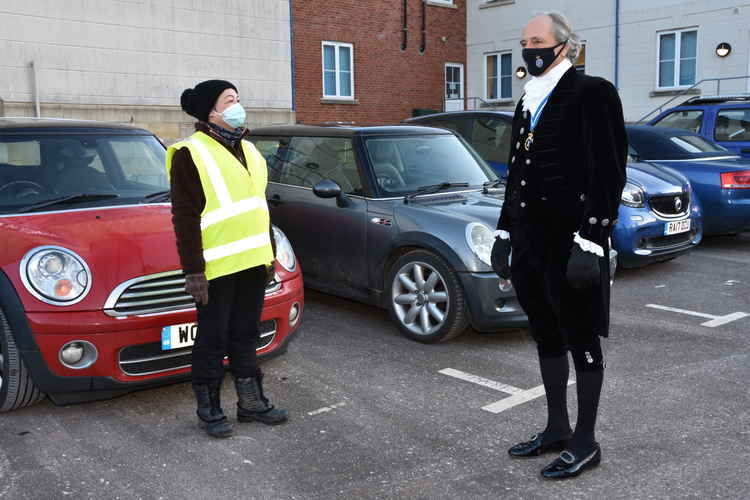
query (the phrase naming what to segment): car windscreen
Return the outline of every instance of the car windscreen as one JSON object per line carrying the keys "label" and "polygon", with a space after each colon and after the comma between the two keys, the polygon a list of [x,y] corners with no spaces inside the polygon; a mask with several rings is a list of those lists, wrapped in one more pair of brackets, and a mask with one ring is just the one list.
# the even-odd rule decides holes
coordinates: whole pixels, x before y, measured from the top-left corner
{"label": "car windscreen", "polygon": [[662,132],[643,130],[628,130],[629,145],[636,151],[638,156],[644,160],[675,160],[705,158],[721,156],[732,156],[733,154],[723,147],[716,143],[697,135],[685,133],[666,134]]}
{"label": "car windscreen", "polygon": [[[165,150],[155,137],[148,135],[48,134],[32,135],[10,135],[0,136],[0,213],[9,213],[38,205],[44,205],[46,210],[61,210],[73,208],[118,204],[141,203],[147,196],[170,189],[164,168]],[[66,201],[60,204],[46,204],[57,199]]]}
{"label": "car windscreen", "polygon": [[421,187],[441,183],[466,183],[472,187],[478,187],[488,181],[497,179],[496,175],[488,165],[461,139],[454,135],[411,135],[404,136],[370,137],[365,140],[365,146],[379,192],[381,196],[399,196],[413,192]]}

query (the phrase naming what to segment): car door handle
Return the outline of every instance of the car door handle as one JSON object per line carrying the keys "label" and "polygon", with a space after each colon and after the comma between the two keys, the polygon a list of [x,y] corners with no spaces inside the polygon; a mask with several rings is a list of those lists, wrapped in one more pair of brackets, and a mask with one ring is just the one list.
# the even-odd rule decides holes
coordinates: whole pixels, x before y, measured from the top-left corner
{"label": "car door handle", "polygon": [[740,150],[742,154],[743,153],[746,154],[750,154],[750,148],[744,148]]}
{"label": "car door handle", "polygon": [[271,206],[276,206],[280,205],[284,203],[281,199],[281,198],[278,194],[274,194],[269,198],[267,200],[268,204],[273,205]]}

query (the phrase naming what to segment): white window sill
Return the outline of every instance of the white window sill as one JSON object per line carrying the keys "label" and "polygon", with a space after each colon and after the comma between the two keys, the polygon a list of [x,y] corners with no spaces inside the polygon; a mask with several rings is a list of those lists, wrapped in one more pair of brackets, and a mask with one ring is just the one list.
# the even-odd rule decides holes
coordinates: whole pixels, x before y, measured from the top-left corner
{"label": "white window sill", "polygon": [[[701,90],[697,88],[690,89],[690,86],[684,87],[658,88],[650,92],[649,97],[659,97],[681,95],[701,95]],[[686,90],[691,89],[688,91]]]}
{"label": "white window sill", "polygon": [[437,2],[429,0],[425,0],[425,4],[429,6],[441,7],[446,8],[454,9],[458,9],[457,5],[453,4],[449,4],[440,2]]}
{"label": "white window sill", "polygon": [[485,9],[503,6],[511,5],[515,3],[515,0],[498,0],[498,1],[490,3],[483,3],[479,5],[479,9]]}
{"label": "white window sill", "polygon": [[324,97],[319,101],[323,104],[337,104],[354,105],[358,105],[359,103],[358,99],[350,98],[328,97]]}
{"label": "white window sill", "polygon": [[514,102],[512,98],[503,98],[499,99],[485,99],[485,103],[486,102],[493,105],[501,104],[507,104],[512,103]]}

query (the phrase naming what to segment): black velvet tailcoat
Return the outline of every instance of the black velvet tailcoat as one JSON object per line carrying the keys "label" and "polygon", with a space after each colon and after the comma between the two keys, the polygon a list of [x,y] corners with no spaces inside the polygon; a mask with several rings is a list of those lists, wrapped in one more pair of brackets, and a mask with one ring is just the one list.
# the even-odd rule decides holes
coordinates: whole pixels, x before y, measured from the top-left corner
{"label": "black velvet tailcoat", "polygon": [[[533,134],[534,139],[528,152],[524,146],[530,123],[529,113],[522,110],[523,100],[519,101],[513,120],[511,152],[509,156],[509,174],[504,204],[497,228],[510,232],[513,249],[513,281],[521,303],[529,317],[535,337],[553,335],[563,331],[564,336],[577,331],[608,336],[609,318],[609,267],[607,255],[611,230],[616,221],[625,175],[627,143],[621,102],[614,86],[604,79],[581,74],[570,68],[563,76],[551,94]],[[574,232],[604,248],[605,258],[600,259],[602,282],[598,289],[582,293],[572,290],[564,277]]]}

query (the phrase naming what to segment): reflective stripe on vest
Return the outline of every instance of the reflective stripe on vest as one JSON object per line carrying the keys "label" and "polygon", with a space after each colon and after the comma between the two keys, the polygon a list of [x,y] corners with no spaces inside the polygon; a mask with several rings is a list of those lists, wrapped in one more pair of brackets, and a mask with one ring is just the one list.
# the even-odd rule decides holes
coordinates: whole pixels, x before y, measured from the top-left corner
{"label": "reflective stripe on vest", "polygon": [[265,161],[251,143],[241,142],[246,161],[247,168],[227,149],[209,136],[201,132],[197,132],[188,139],[172,145],[169,149],[167,157],[167,171],[171,170],[171,160],[175,151],[183,147],[188,147],[199,174],[206,202],[201,217],[201,231],[204,259],[206,263],[205,274],[209,280],[261,265],[268,265],[273,259],[269,228],[269,215],[265,197],[267,170]]}

